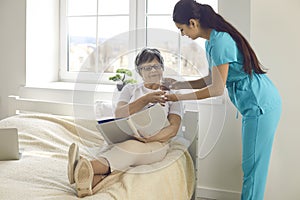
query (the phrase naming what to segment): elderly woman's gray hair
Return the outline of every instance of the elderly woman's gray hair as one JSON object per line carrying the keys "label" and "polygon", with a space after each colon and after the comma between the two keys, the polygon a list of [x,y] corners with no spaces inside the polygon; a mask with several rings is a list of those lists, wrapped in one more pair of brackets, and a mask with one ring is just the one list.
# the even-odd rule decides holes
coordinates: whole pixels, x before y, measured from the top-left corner
{"label": "elderly woman's gray hair", "polygon": [[138,73],[140,73],[140,72],[138,67],[143,64],[149,62],[153,61],[155,58],[161,65],[163,70],[164,68],[164,60],[159,50],[154,48],[143,48],[136,57],[135,62],[135,68]]}

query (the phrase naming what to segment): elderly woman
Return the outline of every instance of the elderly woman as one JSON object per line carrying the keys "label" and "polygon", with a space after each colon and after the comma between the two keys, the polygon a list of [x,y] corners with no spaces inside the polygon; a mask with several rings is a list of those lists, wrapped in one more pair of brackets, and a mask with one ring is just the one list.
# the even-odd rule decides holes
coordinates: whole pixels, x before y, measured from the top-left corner
{"label": "elderly woman", "polygon": [[182,110],[180,102],[166,102],[164,96],[165,92],[160,90],[160,84],[163,76],[164,66],[164,62],[160,53],[157,49],[145,48],[136,56],[135,63],[136,70],[143,80],[143,83],[137,84],[129,84],[124,87],[120,95],[115,112],[116,117],[126,117],[147,108],[153,104],[160,103],[168,114],[168,118],[170,125],[162,129],[157,133],[147,138],[136,137],[136,140],[129,140],[115,145],[105,152],[96,160],[89,161],[85,158],[79,157],[79,150],[77,145],[73,143],[70,147],[69,150],[68,176],[70,184],[76,183],[77,196],[82,197],[93,194],[93,189],[104,177],[108,175],[114,170],[127,170],[129,167],[134,166],[149,164],[160,161],[165,157],[169,146],[168,142],[177,134],[181,121]]}

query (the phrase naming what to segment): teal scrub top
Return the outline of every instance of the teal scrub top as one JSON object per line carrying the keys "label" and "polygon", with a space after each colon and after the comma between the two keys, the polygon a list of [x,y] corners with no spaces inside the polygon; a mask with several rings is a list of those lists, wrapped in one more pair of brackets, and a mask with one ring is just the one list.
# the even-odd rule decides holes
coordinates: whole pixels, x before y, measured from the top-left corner
{"label": "teal scrub top", "polygon": [[210,72],[213,67],[228,63],[229,65],[226,87],[231,100],[243,116],[258,116],[275,108],[281,105],[281,98],[276,88],[266,74],[257,74],[253,71],[251,76],[243,71],[243,56],[237,47],[236,43],[228,33],[224,32],[219,32],[213,29],[210,35],[210,39],[206,41],[205,47]]}

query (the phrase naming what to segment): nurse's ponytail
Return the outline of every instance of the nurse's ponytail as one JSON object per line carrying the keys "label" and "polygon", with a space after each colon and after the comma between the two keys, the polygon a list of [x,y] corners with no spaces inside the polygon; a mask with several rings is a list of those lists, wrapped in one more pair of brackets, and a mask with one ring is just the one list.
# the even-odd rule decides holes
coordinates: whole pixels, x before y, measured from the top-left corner
{"label": "nurse's ponytail", "polygon": [[209,28],[214,29],[219,32],[226,32],[231,35],[231,36],[236,43],[238,48],[243,55],[244,59],[243,68],[246,73],[250,75],[252,74],[252,70],[258,74],[263,74],[267,72],[263,69],[255,53],[249,43],[237,29],[225,20],[222,16],[218,14],[213,10],[211,6],[205,4],[201,4],[193,0],[180,0],[175,6],[173,12],[173,21],[177,23],[189,25],[189,19],[198,19],[200,24],[202,28],[207,29]]}

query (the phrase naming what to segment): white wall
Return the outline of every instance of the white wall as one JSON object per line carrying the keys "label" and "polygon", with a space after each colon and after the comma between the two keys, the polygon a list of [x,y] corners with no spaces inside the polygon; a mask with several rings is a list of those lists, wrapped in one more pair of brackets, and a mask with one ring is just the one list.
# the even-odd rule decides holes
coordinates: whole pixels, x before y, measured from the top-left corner
{"label": "white wall", "polygon": [[[226,200],[236,200],[240,199],[240,194],[242,182],[241,155],[241,118],[240,114],[237,120],[236,115],[237,111],[230,101],[226,95],[226,104],[204,105],[199,104],[200,121],[199,150],[199,159],[198,182],[197,189],[200,196],[208,198]],[[219,139],[213,149],[210,152],[210,150],[220,133]]]}
{"label": "white wall", "polygon": [[[53,81],[57,81],[58,77],[58,70],[53,70],[53,66],[57,66],[59,57],[58,46],[59,46],[58,29],[59,20],[58,22],[59,13],[58,12],[59,0],[0,0],[0,61],[0,119],[8,116],[8,95],[18,95],[20,86],[27,84],[35,84],[38,82]],[[35,79],[31,78],[34,74]],[[26,43],[30,43],[31,45],[26,45]],[[39,73],[39,77],[35,75]],[[28,7],[26,12],[26,6]],[[39,29],[36,28],[38,25]],[[42,47],[43,51],[40,50]]]}
{"label": "white wall", "polygon": [[243,1],[235,0],[228,0],[224,1],[220,0],[218,2],[219,7],[218,12],[229,22],[233,25],[249,40],[250,38],[250,21],[251,17],[250,13],[251,11],[250,7],[251,3],[251,0],[241,0]]}
{"label": "white wall", "polygon": [[283,102],[283,113],[275,140],[271,162],[269,178],[267,183],[266,200],[300,199],[300,158],[299,160],[300,146],[299,113],[300,113],[299,94],[300,78],[299,80],[300,68],[299,64],[300,48],[300,0],[287,0],[283,1],[279,0],[252,0],[251,7],[251,42],[264,65],[270,69],[269,72],[270,76],[277,86],[282,96]]}
{"label": "white wall", "polygon": [[7,96],[11,94],[17,94],[19,86],[25,85],[25,18],[25,0],[0,0],[0,66],[0,119],[6,117],[8,114],[8,110],[7,105],[8,101]]}
{"label": "white wall", "polygon": [[26,0],[26,45],[26,55],[26,85],[37,85],[41,83],[49,82],[58,80],[58,69],[54,67],[59,65],[59,50],[58,52],[59,44],[59,0]]}

